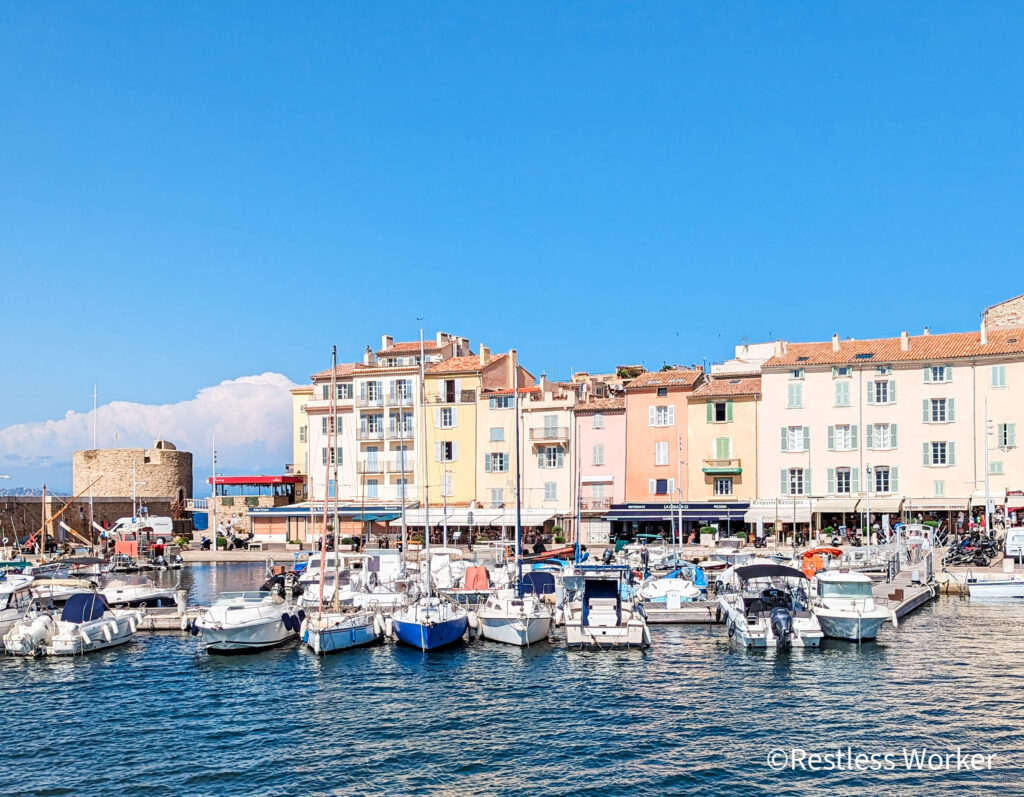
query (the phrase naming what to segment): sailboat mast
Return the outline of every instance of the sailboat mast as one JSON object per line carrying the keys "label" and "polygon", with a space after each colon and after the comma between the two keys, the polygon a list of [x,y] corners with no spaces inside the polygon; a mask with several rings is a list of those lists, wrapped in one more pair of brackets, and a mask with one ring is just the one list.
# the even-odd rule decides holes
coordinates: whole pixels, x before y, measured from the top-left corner
{"label": "sailboat mast", "polygon": [[339,515],[338,506],[340,487],[338,476],[338,445],[337,386],[336,378],[337,374],[337,355],[335,344],[332,348],[331,420],[329,424],[329,430],[333,435],[333,440],[330,461],[333,465],[334,494],[333,499],[333,522],[335,542],[335,569],[334,590],[332,603],[336,610],[339,606],[339,573],[340,559],[339,555],[340,535]]}
{"label": "sailboat mast", "polygon": [[[95,525],[95,519],[93,493],[92,487],[90,484],[89,493],[89,506],[90,510],[89,527],[89,541],[93,540]],[[97,393],[96,386],[94,383],[93,400],[93,450],[97,450]]]}
{"label": "sailboat mast", "polygon": [[[423,483],[425,536],[424,534],[426,565],[426,584],[428,598],[431,593],[432,585],[430,562],[430,533],[429,510],[429,488],[427,474],[427,459],[426,446],[423,444]],[[421,438],[425,443],[426,417],[426,409],[424,347],[423,327],[420,327],[420,384],[421,406],[421,427],[422,431]]]}
{"label": "sailboat mast", "polygon": [[517,572],[517,596],[522,599],[522,535],[521,498],[520,427],[519,391],[518,378],[518,364],[515,350],[511,350],[511,355],[513,359],[513,395],[515,432],[514,436],[515,446],[515,498],[516,504],[515,527],[515,541]]}

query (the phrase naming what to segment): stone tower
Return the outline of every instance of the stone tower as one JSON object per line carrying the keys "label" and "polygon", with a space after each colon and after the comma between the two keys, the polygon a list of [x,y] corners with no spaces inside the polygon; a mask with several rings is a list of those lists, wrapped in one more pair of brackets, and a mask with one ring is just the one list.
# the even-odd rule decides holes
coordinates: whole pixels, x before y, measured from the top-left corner
{"label": "stone tower", "polygon": [[95,497],[124,497],[132,495],[133,463],[135,468],[136,495],[141,498],[162,498],[177,501],[192,497],[192,453],[178,450],[171,442],[157,439],[151,449],[135,448],[101,449],[76,451],[73,455],[73,491],[75,495],[88,490],[90,482],[98,478],[91,490]]}

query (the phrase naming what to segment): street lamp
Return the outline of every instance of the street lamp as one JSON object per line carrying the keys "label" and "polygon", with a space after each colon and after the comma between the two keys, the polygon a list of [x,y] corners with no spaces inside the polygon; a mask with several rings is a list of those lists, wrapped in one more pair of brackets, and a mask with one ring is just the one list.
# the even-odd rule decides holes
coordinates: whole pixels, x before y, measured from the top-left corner
{"label": "street lamp", "polygon": [[[869,543],[870,543],[871,528],[870,499],[871,488],[873,469],[870,464],[866,464],[865,507],[865,525]],[[864,533],[864,529],[862,529],[862,538]]]}

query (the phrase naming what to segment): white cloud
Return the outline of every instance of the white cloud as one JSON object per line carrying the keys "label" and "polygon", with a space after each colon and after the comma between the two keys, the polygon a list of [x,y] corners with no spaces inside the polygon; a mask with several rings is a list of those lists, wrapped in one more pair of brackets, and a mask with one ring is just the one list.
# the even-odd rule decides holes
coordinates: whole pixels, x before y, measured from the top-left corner
{"label": "white cloud", "polygon": [[[195,398],[173,404],[153,405],[129,402],[112,402],[97,409],[98,445],[102,448],[113,448],[116,440],[120,447],[149,447],[158,436],[194,454],[195,471],[209,471],[211,433],[216,435],[219,471],[228,473],[279,472],[291,458],[291,397],[288,390],[296,385],[281,373],[267,373],[237,378],[199,390]],[[93,413],[69,412],[59,420],[13,425],[0,429],[0,471],[13,477],[2,486],[39,486],[38,482],[49,479],[58,487],[70,487],[70,464],[73,451],[92,447]]]}

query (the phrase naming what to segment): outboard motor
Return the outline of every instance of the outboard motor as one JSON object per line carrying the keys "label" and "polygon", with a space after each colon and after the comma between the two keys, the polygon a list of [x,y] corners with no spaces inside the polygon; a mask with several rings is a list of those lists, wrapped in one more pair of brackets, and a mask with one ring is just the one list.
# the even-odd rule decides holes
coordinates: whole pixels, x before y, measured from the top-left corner
{"label": "outboard motor", "polygon": [[771,610],[770,615],[770,623],[772,631],[777,640],[777,645],[778,649],[790,649],[792,646],[792,638],[794,631],[792,617],[788,609],[777,607]]}

